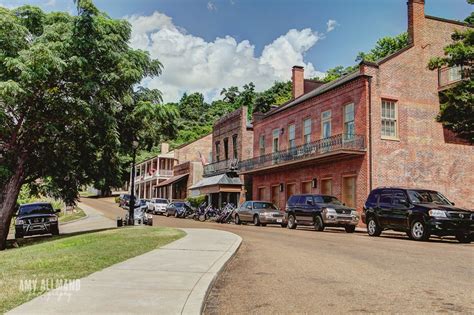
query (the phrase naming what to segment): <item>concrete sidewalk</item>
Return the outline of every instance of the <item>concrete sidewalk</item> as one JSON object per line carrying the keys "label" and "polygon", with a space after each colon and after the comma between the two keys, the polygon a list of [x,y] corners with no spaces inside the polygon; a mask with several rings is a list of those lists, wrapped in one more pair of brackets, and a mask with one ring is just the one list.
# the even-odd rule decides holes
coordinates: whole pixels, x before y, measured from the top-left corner
{"label": "concrete sidewalk", "polygon": [[[185,237],[161,248],[104,269],[80,280],[80,290],[70,292],[57,289],[24,304],[6,314],[130,314],[134,313],[151,314],[200,314],[209,288],[219,272],[238,249],[242,241],[241,237],[229,232],[206,229],[182,229],[187,233]],[[70,293],[69,298],[63,293]]]}
{"label": "concrete sidewalk", "polygon": [[80,219],[76,221],[68,223],[60,224],[59,228],[61,234],[67,234],[85,231],[97,230],[116,227],[116,221],[110,219],[106,217],[100,212],[89,206],[84,203],[78,203],[78,206],[88,215],[84,219]]}

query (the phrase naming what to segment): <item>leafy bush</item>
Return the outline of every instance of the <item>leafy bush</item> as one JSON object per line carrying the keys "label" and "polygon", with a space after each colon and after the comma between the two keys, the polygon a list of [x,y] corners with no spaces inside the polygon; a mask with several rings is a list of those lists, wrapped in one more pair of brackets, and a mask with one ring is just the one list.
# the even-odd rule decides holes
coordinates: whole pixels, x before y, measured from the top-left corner
{"label": "leafy bush", "polygon": [[203,202],[207,200],[207,196],[205,195],[200,195],[202,196],[193,197],[189,197],[186,199],[190,204],[193,207],[197,207],[203,203]]}

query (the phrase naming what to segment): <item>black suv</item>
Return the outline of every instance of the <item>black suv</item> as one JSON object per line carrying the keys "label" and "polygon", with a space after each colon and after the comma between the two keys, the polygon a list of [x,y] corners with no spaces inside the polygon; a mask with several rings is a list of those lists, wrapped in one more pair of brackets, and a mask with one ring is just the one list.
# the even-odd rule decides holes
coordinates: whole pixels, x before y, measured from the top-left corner
{"label": "black suv", "polygon": [[22,238],[26,236],[44,234],[48,234],[59,235],[58,220],[57,214],[61,210],[54,210],[50,203],[31,203],[27,204],[21,205],[16,216],[15,225],[15,238]]}
{"label": "black suv", "polygon": [[444,236],[455,236],[458,241],[464,243],[468,243],[472,241],[474,233],[474,212],[457,207],[444,196],[440,193],[436,191],[423,189],[412,189],[388,187],[374,189],[370,194],[364,206],[364,211],[362,216],[363,222],[367,224],[367,231],[370,236],[378,236],[386,229],[405,232],[412,239],[419,241],[427,241],[431,235]]}
{"label": "black suv", "polygon": [[356,210],[351,208],[347,207],[334,196],[322,195],[293,195],[288,200],[285,212],[285,220],[289,229],[295,229],[299,225],[314,226],[315,230],[319,231],[323,231],[325,227],[344,227],[347,233],[353,233],[359,221],[359,216]]}

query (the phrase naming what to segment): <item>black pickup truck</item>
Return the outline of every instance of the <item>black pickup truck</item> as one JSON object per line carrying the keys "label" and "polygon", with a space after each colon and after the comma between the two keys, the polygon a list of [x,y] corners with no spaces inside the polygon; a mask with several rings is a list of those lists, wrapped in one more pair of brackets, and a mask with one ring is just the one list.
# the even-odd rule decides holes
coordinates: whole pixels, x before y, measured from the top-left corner
{"label": "black pickup truck", "polygon": [[384,187],[375,189],[371,192],[365,204],[362,216],[363,222],[367,224],[367,231],[370,236],[379,236],[383,230],[392,230],[406,232],[409,238],[419,241],[425,241],[429,239],[431,235],[444,236],[455,236],[458,241],[464,243],[469,243],[473,240],[474,232],[474,212],[461,208],[457,207],[439,192],[425,189],[412,189],[393,187]]}
{"label": "black pickup truck", "polygon": [[20,205],[15,221],[15,238],[22,238],[26,236],[45,234],[59,235],[58,218],[57,214],[61,210],[54,210],[50,203],[31,203]]}
{"label": "black pickup truck", "polygon": [[359,221],[359,216],[356,210],[346,206],[334,196],[322,195],[309,195],[294,195],[289,198],[287,204],[285,211],[285,220],[289,229],[295,229],[299,225],[314,226],[316,231],[323,231],[325,227],[344,227],[347,233],[353,233]]}

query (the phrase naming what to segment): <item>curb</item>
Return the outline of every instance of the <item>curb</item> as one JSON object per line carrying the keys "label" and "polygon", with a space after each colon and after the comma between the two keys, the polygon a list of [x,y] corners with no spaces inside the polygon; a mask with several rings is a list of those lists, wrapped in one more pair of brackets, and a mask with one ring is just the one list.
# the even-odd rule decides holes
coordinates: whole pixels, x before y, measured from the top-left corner
{"label": "curb", "polygon": [[85,214],[85,216],[77,219],[62,223],[63,222],[59,222],[60,224],[60,226],[67,225],[71,223],[75,223],[76,222],[81,221],[88,218],[90,216],[83,210]]}
{"label": "curb", "polygon": [[202,314],[204,310],[206,302],[213,287],[218,277],[224,270],[232,259],[234,258],[242,243],[242,239],[239,235],[239,240],[237,245],[233,245],[234,249],[232,254],[231,255],[227,260],[220,268],[216,273],[214,276],[207,289],[200,309],[200,314]]}
{"label": "curb", "polygon": [[218,277],[238,251],[242,242],[242,238],[238,235],[232,232],[224,231],[227,233],[232,234],[237,237],[237,239],[213,265],[209,269],[198,281],[189,295],[181,311],[181,314],[202,314],[208,297]]}

